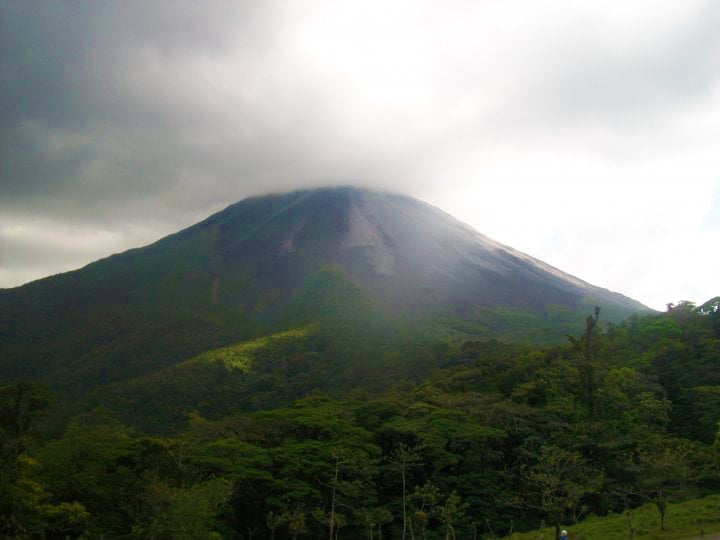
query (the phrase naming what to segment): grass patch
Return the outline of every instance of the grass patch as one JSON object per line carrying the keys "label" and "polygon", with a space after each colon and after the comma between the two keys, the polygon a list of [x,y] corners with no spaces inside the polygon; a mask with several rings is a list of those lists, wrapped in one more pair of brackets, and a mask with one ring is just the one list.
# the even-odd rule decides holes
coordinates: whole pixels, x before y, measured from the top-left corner
{"label": "grass patch", "polygon": [[271,346],[287,341],[306,337],[310,331],[309,327],[291,330],[245,342],[241,342],[230,346],[205,352],[180,365],[194,365],[215,364],[224,366],[227,370],[238,370],[247,373],[251,369],[256,355]]}
{"label": "grass patch", "polygon": [[[647,504],[632,511],[631,520],[635,533],[634,540],[686,540],[700,538],[702,529],[708,539],[709,533],[720,531],[720,494],[669,505],[666,516],[666,530],[661,532],[659,526],[659,513],[654,505]],[[573,540],[626,540],[630,538],[627,528],[625,514],[612,514],[605,517],[592,516],[574,526],[568,525],[562,526],[569,531],[569,538]],[[524,533],[516,533],[505,538],[507,540],[552,540],[554,536],[554,528],[546,528]]]}

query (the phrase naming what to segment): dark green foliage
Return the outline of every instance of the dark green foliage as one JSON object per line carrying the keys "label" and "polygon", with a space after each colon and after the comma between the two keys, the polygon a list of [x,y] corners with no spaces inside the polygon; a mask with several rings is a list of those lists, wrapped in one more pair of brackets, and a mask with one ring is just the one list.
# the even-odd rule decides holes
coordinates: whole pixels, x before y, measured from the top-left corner
{"label": "dark green foliage", "polygon": [[52,402],[51,394],[46,386],[35,382],[21,381],[16,383],[0,386],[0,455],[5,463],[17,457],[23,452],[36,436],[40,421],[45,417]]}
{"label": "dark green foliage", "polygon": [[[683,304],[664,314],[632,318],[603,330],[597,312],[587,319],[586,331],[568,344],[544,348],[480,338],[443,342],[432,336],[415,336],[401,324],[379,331],[368,321],[366,341],[353,334],[358,320],[302,326],[210,349],[158,372],[105,387],[91,401],[103,406],[75,416],[57,437],[47,439],[48,389],[35,383],[18,383],[0,388],[3,464],[0,503],[2,534],[144,538],[403,538],[478,538],[550,524],[567,526],[589,515],[631,511],[647,501],[655,505],[664,525],[673,519],[665,513],[670,502],[720,490],[715,442],[720,418],[720,345],[714,331],[713,311]],[[362,366],[357,358],[373,358]]]}
{"label": "dark green foliage", "polygon": [[47,503],[49,498],[45,485],[36,479],[42,463],[27,454],[38,442],[40,423],[47,414],[52,401],[47,387],[33,382],[20,382],[0,387],[0,534],[7,537],[18,535],[32,537],[43,535],[56,536],[77,536],[85,530],[89,516],[85,508],[77,502],[62,502],[56,505]]}

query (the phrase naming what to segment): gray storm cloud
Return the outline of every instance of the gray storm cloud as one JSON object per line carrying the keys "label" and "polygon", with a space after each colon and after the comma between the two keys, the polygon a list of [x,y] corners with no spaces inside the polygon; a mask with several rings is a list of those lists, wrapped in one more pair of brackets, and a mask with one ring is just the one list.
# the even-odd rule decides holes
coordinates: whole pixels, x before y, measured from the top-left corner
{"label": "gray storm cloud", "polygon": [[[404,192],[431,200],[440,190],[475,189],[479,197],[492,198],[493,160],[556,152],[603,159],[612,164],[690,144],[699,132],[685,127],[686,119],[716,105],[720,72],[720,8],[714,1],[610,3],[590,7],[573,2],[493,1],[410,2],[288,1],[236,2],[1,2],[0,10],[0,286],[9,286],[56,271],[73,268],[100,256],[155,239],[248,195],[311,186],[351,183]],[[55,229],[55,233],[39,237],[37,229]]]}

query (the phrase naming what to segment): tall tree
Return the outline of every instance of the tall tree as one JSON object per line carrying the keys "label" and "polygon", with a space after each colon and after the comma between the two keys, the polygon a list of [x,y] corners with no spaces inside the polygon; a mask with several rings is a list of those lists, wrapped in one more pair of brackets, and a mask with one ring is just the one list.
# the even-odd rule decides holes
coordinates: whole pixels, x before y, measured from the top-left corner
{"label": "tall tree", "polygon": [[588,416],[592,421],[596,415],[596,389],[597,385],[596,374],[596,370],[593,356],[593,347],[594,335],[599,319],[601,309],[599,306],[595,306],[593,314],[589,315],[585,321],[585,332],[582,338],[579,340],[573,336],[567,336],[573,345],[578,357],[578,369],[580,377],[581,399],[584,402]]}
{"label": "tall tree", "polygon": [[543,446],[539,452],[526,451],[529,461],[522,466],[519,473],[521,495],[511,501],[511,506],[539,511],[554,526],[557,538],[559,536],[561,523],[566,514],[583,495],[593,494],[597,484],[594,480],[595,473],[588,467],[586,462],[578,453],[569,451],[553,446]]}
{"label": "tall tree", "polygon": [[444,503],[437,507],[437,511],[442,521],[445,528],[445,540],[456,540],[455,529],[455,525],[457,521],[464,513],[464,506],[460,498],[454,490],[450,495],[445,498]]}
{"label": "tall tree", "polygon": [[430,519],[434,513],[440,498],[440,490],[430,482],[426,482],[422,487],[416,486],[413,493],[410,497],[415,507],[413,518],[419,535],[419,540],[426,540],[427,529]]}
{"label": "tall tree", "polygon": [[635,459],[637,478],[636,488],[634,492],[636,496],[654,505],[658,511],[661,532],[665,530],[665,519],[669,502],[688,495],[707,472],[707,468],[710,464],[709,455],[704,447],[683,439],[665,439],[657,442],[651,446],[640,451]]}
{"label": "tall tree", "polygon": [[398,447],[388,458],[388,462],[392,468],[401,475],[402,485],[402,502],[403,516],[402,539],[405,540],[407,527],[407,506],[406,502],[407,496],[407,475],[410,469],[416,466],[421,462],[421,458],[416,448],[409,447],[402,442]]}

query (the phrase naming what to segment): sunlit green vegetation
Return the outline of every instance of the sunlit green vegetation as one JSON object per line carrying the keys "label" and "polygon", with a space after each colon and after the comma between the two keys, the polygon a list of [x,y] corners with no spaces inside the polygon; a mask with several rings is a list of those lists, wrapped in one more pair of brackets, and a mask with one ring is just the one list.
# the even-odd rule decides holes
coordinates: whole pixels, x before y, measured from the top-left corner
{"label": "sunlit green vegetation", "polygon": [[[716,495],[677,503],[669,503],[666,530],[660,532],[658,512],[651,503],[619,514],[613,514],[603,517],[592,516],[576,524],[565,525],[573,540],[592,540],[596,539],[613,540],[625,540],[632,538],[639,540],[689,540],[702,537],[720,531],[720,497]],[[505,540],[549,540],[553,538],[554,529],[546,528],[523,533],[515,533],[505,537]]]}

